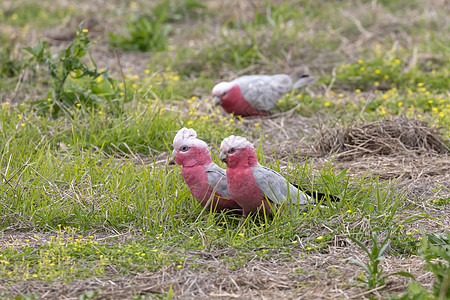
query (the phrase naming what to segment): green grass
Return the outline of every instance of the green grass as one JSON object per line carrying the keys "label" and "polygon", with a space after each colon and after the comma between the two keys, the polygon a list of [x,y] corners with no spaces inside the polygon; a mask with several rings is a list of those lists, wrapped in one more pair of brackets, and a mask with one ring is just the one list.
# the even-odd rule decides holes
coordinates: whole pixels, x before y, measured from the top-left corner
{"label": "green grass", "polygon": [[[371,121],[403,114],[441,127],[444,136],[450,139],[449,36],[432,31],[450,29],[438,18],[448,19],[442,10],[436,10],[436,19],[425,13],[426,6],[419,1],[378,1],[375,9],[372,1],[353,3],[331,3],[289,0],[276,5],[268,2],[245,8],[214,7],[212,3],[191,1],[132,2],[102,11],[98,17],[115,39],[106,34],[95,44],[90,32],[79,32],[78,37],[84,44],[78,48],[65,44],[48,48],[44,59],[38,63],[23,49],[46,35],[42,32],[58,24],[57,19],[72,17],[97,10],[89,5],[80,9],[49,4],[39,7],[29,1],[18,1],[8,6],[0,4],[0,25],[21,34],[12,39],[9,32],[0,31],[0,239],[11,234],[28,234],[27,238],[0,247],[0,279],[12,284],[24,282],[70,282],[82,278],[136,276],[161,269],[213,272],[207,261],[200,259],[201,253],[210,253],[226,271],[236,271],[253,262],[298,262],[302,257],[330,253],[338,238],[351,236],[370,250],[372,232],[384,237],[390,233],[390,248],[383,254],[390,257],[418,255],[426,246],[420,240],[422,233],[421,222],[433,221],[429,211],[448,209],[449,198],[444,196],[437,199],[408,199],[398,182],[384,180],[370,173],[358,174],[343,170],[334,160],[319,169],[314,157],[299,161],[294,151],[280,157],[274,156],[282,137],[266,136],[268,122],[242,119],[227,115],[212,104],[210,93],[213,84],[240,74],[288,72],[299,66],[308,66],[312,74],[320,77],[317,83],[305,90],[293,91],[281,98],[275,111],[281,113],[295,108],[294,114],[313,119],[319,117],[325,126],[338,126],[362,120]],[[249,216],[239,228],[240,216],[204,212],[191,195],[178,166],[168,165],[174,133],[183,126],[195,128],[199,136],[212,146],[214,159],[220,166],[216,151],[222,139],[232,134],[244,135],[254,141],[260,140],[257,150],[259,162],[278,171],[300,186],[338,195],[342,200],[322,208],[311,206],[306,212],[296,209],[281,211],[272,217]],[[123,51],[149,50],[134,67],[123,67],[123,75],[109,60],[91,59],[90,52],[109,51],[111,42]],[[164,11],[159,20],[138,21],[138,11],[153,12]],[[437,182],[432,188],[436,195],[448,193],[448,187]],[[362,27],[373,35],[369,40],[351,16],[358,16]],[[170,298],[173,292],[169,289],[156,297]],[[170,32],[153,35],[161,27],[170,27]],[[426,294],[420,287],[411,285],[410,290]],[[141,45],[135,43],[140,37],[149,38]],[[417,17],[411,21],[403,10]],[[127,25],[129,36],[119,30]],[[394,24],[401,34],[390,29]],[[261,145],[273,144],[273,150]],[[74,55],[69,50],[82,49]]]}

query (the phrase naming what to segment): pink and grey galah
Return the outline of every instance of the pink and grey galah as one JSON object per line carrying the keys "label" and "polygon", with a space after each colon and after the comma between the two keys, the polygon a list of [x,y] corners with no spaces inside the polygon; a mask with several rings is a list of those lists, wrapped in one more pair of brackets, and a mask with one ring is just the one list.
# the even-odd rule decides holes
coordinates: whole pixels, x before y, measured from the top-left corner
{"label": "pink and grey galah", "polygon": [[[263,166],[258,163],[253,144],[243,137],[232,135],[221,142],[219,157],[226,162],[227,166],[226,174],[227,182],[231,197],[239,204],[242,209],[243,215],[246,216],[251,212],[264,211],[270,215],[273,206],[284,204],[289,197],[292,204],[303,205],[317,203],[317,200],[326,199],[327,195],[317,192],[311,192],[303,190],[289,182],[280,174],[271,169]],[[338,197],[329,195],[331,201],[339,201]]]}
{"label": "pink and grey galah", "polygon": [[225,170],[221,168],[212,161],[207,144],[203,141],[197,138],[197,134],[195,130],[186,128],[181,128],[174,137],[173,143],[174,149],[172,154],[176,163],[182,166],[182,175],[192,194],[200,203],[204,207],[208,202],[215,188],[217,187],[215,194],[207,209],[212,208],[217,212],[224,210],[240,210],[240,206],[231,197],[227,185]]}
{"label": "pink and grey galah", "polygon": [[286,74],[277,74],[275,75],[251,75],[239,77],[230,82],[221,82],[214,86],[212,92],[215,104],[221,105],[226,112],[231,114],[243,116],[256,116],[267,115],[269,111],[275,107],[275,106],[282,97],[293,89],[300,88],[313,82],[317,79],[305,74],[300,75],[299,78],[294,81],[292,77]]}

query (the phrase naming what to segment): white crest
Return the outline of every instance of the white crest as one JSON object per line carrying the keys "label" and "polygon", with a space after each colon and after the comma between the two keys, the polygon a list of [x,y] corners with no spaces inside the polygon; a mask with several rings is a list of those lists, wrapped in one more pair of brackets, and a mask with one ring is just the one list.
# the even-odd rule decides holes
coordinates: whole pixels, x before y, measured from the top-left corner
{"label": "white crest", "polygon": [[239,149],[248,148],[254,149],[254,147],[252,143],[251,143],[245,138],[244,137],[231,135],[227,138],[224,139],[221,144],[221,149],[223,148],[227,150],[231,148]]}
{"label": "white crest", "polygon": [[214,96],[221,97],[224,92],[228,92],[234,85],[232,82],[221,82],[214,86],[214,87],[212,91],[212,95]]}
{"label": "white crest", "polygon": [[207,148],[207,144],[203,141],[199,139],[196,138],[197,134],[195,130],[193,129],[189,129],[184,127],[178,131],[174,138],[173,143],[174,148],[177,149],[184,145],[190,147],[192,147]]}

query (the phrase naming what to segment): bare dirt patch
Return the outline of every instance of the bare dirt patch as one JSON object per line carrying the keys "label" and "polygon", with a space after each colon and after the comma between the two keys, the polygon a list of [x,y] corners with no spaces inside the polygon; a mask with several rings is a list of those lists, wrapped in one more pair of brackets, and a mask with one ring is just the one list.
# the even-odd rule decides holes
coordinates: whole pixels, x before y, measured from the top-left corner
{"label": "bare dirt patch", "polygon": [[[350,256],[364,261],[368,258],[353,244],[349,243],[347,247],[331,246],[322,253],[304,253],[296,251],[292,252],[292,261],[287,262],[281,259],[270,259],[263,261],[253,261],[235,269],[230,269],[218,259],[223,253],[223,249],[213,249],[209,252],[195,253],[199,257],[193,262],[200,266],[193,269],[187,266],[180,269],[173,267],[166,267],[157,271],[124,276],[118,275],[110,268],[104,277],[98,278],[77,279],[70,282],[58,281],[50,283],[39,281],[32,281],[13,283],[1,280],[0,284],[9,296],[15,295],[40,294],[39,299],[78,299],[79,295],[91,291],[98,291],[97,299],[131,299],[137,295],[166,294],[172,288],[176,299],[265,299],[276,298],[291,299],[295,298],[316,299],[369,299],[369,292],[362,286],[351,280],[361,272],[361,268],[345,262]],[[420,258],[413,256],[409,258],[393,257],[386,257],[383,263],[386,272],[404,270],[412,273],[422,285],[430,287],[433,279],[432,273],[423,270],[424,262]],[[374,291],[374,295],[381,297],[385,292],[400,293],[406,290],[409,280],[397,277],[389,280],[384,288]]]}

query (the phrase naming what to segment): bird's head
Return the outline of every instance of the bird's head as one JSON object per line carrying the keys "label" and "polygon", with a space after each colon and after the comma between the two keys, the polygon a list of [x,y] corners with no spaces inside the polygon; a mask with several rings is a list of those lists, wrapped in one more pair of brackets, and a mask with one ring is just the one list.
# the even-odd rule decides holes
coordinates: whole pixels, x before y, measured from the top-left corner
{"label": "bird's head", "polygon": [[213,99],[214,103],[217,105],[222,105],[224,101],[226,102],[233,98],[233,94],[236,93],[239,87],[237,84],[233,84],[232,82],[221,82],[214,86],[214,87],[212,91]]}
{"label": "bird's head", "polygon": [[197,165],[203,165],[208,164],[212,162],[207,144],[203,141],[196,138],[197,134],[194,129],[182,128],[177,133],[174,138],[173,143],[174,149],[172,153],[176,163],[185,167],[191,167]]}
{"label": "bird's head", "polygon": [[230,137],[224,139],[221,144],[219,157],[220,157],[222,161],[226,162],[228,168],[243,167],[253,167],[257,165],[257,160],[253,144],[249,142],[246,138],[238,136],[231,135]]}

